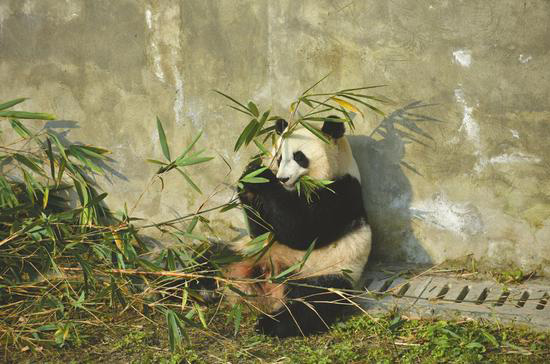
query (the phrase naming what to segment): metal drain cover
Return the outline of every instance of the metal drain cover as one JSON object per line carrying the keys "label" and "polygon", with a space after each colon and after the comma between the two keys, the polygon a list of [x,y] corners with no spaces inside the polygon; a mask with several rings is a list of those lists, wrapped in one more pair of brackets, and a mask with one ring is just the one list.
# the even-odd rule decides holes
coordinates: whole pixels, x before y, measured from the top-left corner
{"label": "metal drain cover", "polygon": [[358,302],[365,309],[369,311],[385,311],[396,308],[402,313],[414,318],[445,318],[461,316],[472,317],[483,317],[490,320],[517,323],[530,326],[537,329],[545,330],[550,329],[550,285],[529,282],[519,285],[504,285],[489,281],[474,281],[436,276],[422,275],[409,279],[401,278],[382,272],[367,272],[366,293]]}

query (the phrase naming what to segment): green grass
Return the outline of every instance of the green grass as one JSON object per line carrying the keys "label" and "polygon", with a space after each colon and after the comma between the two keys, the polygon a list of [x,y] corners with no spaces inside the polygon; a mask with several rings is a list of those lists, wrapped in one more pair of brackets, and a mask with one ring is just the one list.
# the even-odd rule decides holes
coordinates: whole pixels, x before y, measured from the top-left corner
{"label": "green grass", "polygon": [[[409,320],[394,314],[373,318],[361,314],[336,324],[329,333],[306,338],[276,339],[254,333],[254,316],[246,313],[240,332],[235,338],[232,325],[226,322],[227,314],[211,310],[205,314],[210,323],[209,330],[187,327],[185,343],[173,353],[170,352],[164,324],[156,325],[138,315],[126,315],[118,321],[110,323],[108,327],[89,327],[79,334],[78,340],[72,338],[63,348],[45,347],[40,351],[11,352],[2,354],[8,363],[42,362],[61,363],[93,363],[98,362],[121,363],[316,363],[394,363],[439,363],[443,362],[462,363],[490,362],[499,363],[542,363],[550,361],[550,333],[538,333],[525,329],[502,326],[476,321],[455,321]],[[151,318],[158,323],[164,318],[160,315]]]}

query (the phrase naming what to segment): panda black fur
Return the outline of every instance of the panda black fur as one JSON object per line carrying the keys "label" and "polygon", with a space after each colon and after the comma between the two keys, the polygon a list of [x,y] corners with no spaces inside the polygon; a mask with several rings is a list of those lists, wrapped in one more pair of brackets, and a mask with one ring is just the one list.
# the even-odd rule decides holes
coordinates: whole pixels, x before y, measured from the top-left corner
{"label": "panda black fur", "polygon": [[[347,302],[340,294],[327,288],[334,288],[343,290],[357,288],[371,249],[371,230],[367,223],[362,197],[359,172],[348,142],[344,136],[345,128],[343,123],[333,122],[326,119],[321,130],[330,141],[329,145],[305,129],[296,129],[288,136],[279,140],[273,150],[278,151],[277,163],[258,176],[268,179],[268,183],[244,183],[238,195],[245,208],[251,237],[256,237],[268,231],[273,231],[274,242],[265,255],[230,265],[225,273],[233,278],[268,278],[276,275],[302,260],[309,246],[315,240],[315,247],[299,272],[294,274],[289,284],[270,283],[242,284],[239,289],[252,295],[254,303],[264,312],[259,319],[257,329],[264,334],[281,337],[304,335],[325,331],[332,322],[342,314]],[[295,184],[303,174],[318,179],[333,180],[328,189],[320,189],[310,202],[296,191]],[[281,135],[287,127],[287,122],[281,119],[276,122],[277,133]],[[247,239],[234,244],[233,248],[240,252],[245,251]],[[243,175],[259,169],[260,162],[249,164]]]}

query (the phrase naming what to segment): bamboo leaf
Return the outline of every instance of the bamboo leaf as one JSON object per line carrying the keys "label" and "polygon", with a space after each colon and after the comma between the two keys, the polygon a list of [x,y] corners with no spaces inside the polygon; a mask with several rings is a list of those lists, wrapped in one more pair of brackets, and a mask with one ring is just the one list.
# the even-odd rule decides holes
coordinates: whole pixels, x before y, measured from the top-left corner
{"label": "bamboo leaf", "polygon": [[146,159],[147,162],[148,160],[148,162],[160,165],[167,165],[167,163],[160,161],[152,159]]}
{"label": "bamboo leaf", "polygon": [[323,135],[321,131],[312,126],[308,123],[302,120],[299,120],[299,123],[316,136],[323,141],[328,144],[330,143],[328,139]]}
{"label": "bamboo leaf", "polygon": [[326,79],[332,72],[329,72],[328,74],[323,77],[307,89],[301,94],[304,95],[305,95],[314,88]]}
{"label": "bamboo leaf", "polygon": [[19,136],[26,139],[31,137],[32,135],[28,129],[16,119],[10,119],[10,124],[12,128],[15,132],[16,131]]}
{"label": "bamboo leaf", "polygon": [[200,189],[192,180],[186,173],[179,168],[176,168],[177,170],[184,178],[189,184],[192,188],[200,194],[202,194],[202,192]]}
{"label": "bamboo leaf", "polygon": [[102,160],[108,159],[107,158],[104,154],[110,154],[110,151],[106,150],[107,149],[95,148],[91,147],[82,145],[73,145],[72,148],[77,149],[81,152],[93,158],[94,158]]}
{"label": "bamboo leaf", "polygon": [[248,105],[248,109],[256,118],[259,117],[259,111],[256,105],[251,101],[249,101]]}
{"label": "bamboo leaf", "polygon": [[345,89],[340,91],[340,93],[346,92],[350,92],[354,91],[370,89],[384,87],[388,86],[386,85],[374,85],[372,86],[367,86],[355,88]]}
{"label": "bamboo leaf", "polygon": [[313,239],[315,240],[311,243],[303,257],[300,263],[299,269],[301,270],[312,252],[315,246],[317,239]]}
{"label": "bamboo leaf", "polygon": [[3,110],[14,106],[28,99],[29,98],[18,98],[13,100],[0,104],[0,110]]}
{"label": "bamboo leaf", "polygon": [[246,183],[266,183],[270,181],[266,178],[260,177],[251,177],[249,178],[243,178],[239,181]]}
{"label": "bamboo leaf", "polygon": [[59,152],[62,156],[64,160],[68,163],[69,162],[67,156],[65,152],[65,149],[61,143],[59,139],[55,134],[48,132],[48,136],[53,140],[57,147]]}
{"label": "bamboo leaf", "polygon": [[46,186],[45,189],[43,196],[43,203],[42,207],[44,210],[48,206],[49,196],[49,192],[50,190],[48,186]]}
{"label": "bamboo leaf", "polygon": [[17,161],[25,166],[34,172],[35,172],[45,177],[47,176],[45,174],[41,167],[36,164],[36,162],[22,154],[18,153],[14,153],[13,156]]}
{"label": "bamboo leaf", "polygon": [[249,112],[238,108],[231,105],[226,105],[229,107],[235,110],[245,114],[246,115],[251,117],[255,117],[254,116],[253,114]]}
{"label": "bamboo leaf", "polygon": [[221,213],[225,212],[235,208],[239,206],[239,204],[237,203],[232,203],[225,205],[220,211]]}
{"label": "bamboo leaf", "polygon": [[25,119],[48,120],[55,120],[56,118],[55,116],[50,114],[44,113],[39,113],[20,111],[0,111],[0,117],[12,118],[21,119]]}
{"label": "bamboo leaf", "polygon": [[189,166],[191,165],[203,163],[209,161],[213,159],[213,157],[198,157],[196,158],[190,157],[179,160],[174,163],[177,166]]}
{"label": "bamboo leaf", "polygon": [[242,180],[248,178],[255,177],[263,172],[269,168],[267,167],[262,167],[258,169],[257,169],[252,172],[249,173],[242,178],[240,179]]}
{"label": "bamboo leaf", "polygon": [[301,263],[296,263],[291,266],[275,276],[270,278],[270,281],[277,283],[281,282],[285,278],[292,273],[300,269],[301,265]]}
{"label": "bamboo leaf", "polygon": [[220,91],[216,90],[212,90],[215,92],[228,99],[241,107],[246,110],[248,110],[248,108],[244,105],[233,98]]}
{"label": "bamboo leaf", "polygon": [[255,144],[261,152],[262,154],[266,154],[270,153],[268,151],[263,144],[258,141],[255,139],[253,140]]}
{"label": "bamboo leaf", "polygon": [[181,343],[182,339],[181,335],[180,326],[177,321],[178,321],[176,314],[174,311],[167,309],[166,312],[166,318],[168,329],[169,343],[171,352],[174,352]]}
{"label": "bamboo leaf", "polygon": [[234,336],[236,336],[239,331],[241,322],[242,320],[242,306],[239,302],[238,304],[234,305],[231,312],[231,316],[233,317],[234,329]]}
{"label": "bamboo leaf", "polygon": [[183,159],[187,154],[193,147],[195,145],[202,135],[202,129],[194,138],[191,143],[191,144],[187,146],[187,147],[184,151],[176,160],[181,159]]}
{"label": "bamboo leaf", "polygon": [[381,115],[381,116],[385,116],[385,113],[379,109],[372,105],[357,98],[345,94],[341,96],[344,97],[354,101],[358,102],[372,110],[377,113]]}
{"label": "bamboo leaf", "polygon": [[50,170],[52,178],[54,181],[56,180],[55,175],[55,161],[52,149],[50,137],[46,138],[46,153],[50,163]]}
{"label": "bamboo leaf", "polygon": [[346,101],[336,97],[331,97],[332,100],[337,103],[345,109],[347,110],[361,115],[364,120],[364,115],[357,107],[350,103]]}
{"label": "bamboo leaf", "polygon": [[193,306],[199,317],[199,319],[203,327],[203,328],[207,329],[207,324],[203,312],[199,306],[195,301],[193,304]]}
{"label": "bamboo leaf", "polygon": [[171,160],[170,155],[169,147],[166,140],[166,136],[161,122],[158,116],[157,115],[156,121],[157,119],[157,127],[158,131],[159,139],[164,157],[169,161]]}
{"label": "bamboo leaf", "polygon": [[305,120],[317,122],[322,122],[329,121],[334,122],[347,123],[348,121],[349,120],[335,117],[305,117],[300,120]]}
{"label": "bamboo leaf", "polygon": [[258,123],[257,119],[252,119],[246,127],[238,138],[233,151],[237,152],[253,131]]}

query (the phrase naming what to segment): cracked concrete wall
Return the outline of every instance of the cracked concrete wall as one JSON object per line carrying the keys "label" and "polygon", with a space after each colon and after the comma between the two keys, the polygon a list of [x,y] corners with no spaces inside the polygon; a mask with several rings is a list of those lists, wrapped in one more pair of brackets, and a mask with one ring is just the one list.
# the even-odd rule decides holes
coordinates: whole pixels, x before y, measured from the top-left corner
{"label": "cracked concrete wall", "polygon": [[[251,99],[283,116],[291,99],[330,71],[331,75],[319,88],[326,91],[372,84],[390,85],[380,92],[396,101],[395,106],[385,107],[386,119],[369,114],[350,139],[361,168],[369,217],[375,232],[375,255],[383,259],[435,263],[471,254],[494,265],[515,264],[529,270],[550,261],[550,30],[550,2],[544,0],[384,1],[173,1],[4,0],[0,2],[0,101],[22,96],[31,97],[24,109],[52,112],[64,120],[45,124],[70,140],[105,146],[112,150],[112,170],[98,182],[110,195],[107,203],[116,210],[126,201],[136,215],[159,221],[178,216],[199,207],[211,191],[215,191],[208,206],[225,202],[232,194],[225,184],[236,179],[252,149],[233,154],[232,146],[245,121],[210,90],[219,89],[241,100]],[[176,175],[166,178],[163,191],[158,181],[147,185],[156,168],[143,162],[147,158],[162,158],[154,121],[157,114],[163,121],[174,153],[188,144],[200,129],[205,133],[199,146],[208,148],[217,159],[191,173],[206,193],[202,197],[194,192]],[[242,226],[241,216],[237,213],[213,217],[221,237],[231,236],[229,225]],[[420,128],[424,136],[414,132],[416,142],[407,138],[411,125]],[[234,167],[230,172],[221,156]],[[146,185],[149,191],[138,199]],[[370,133],[383,129],[384,135]]]}

